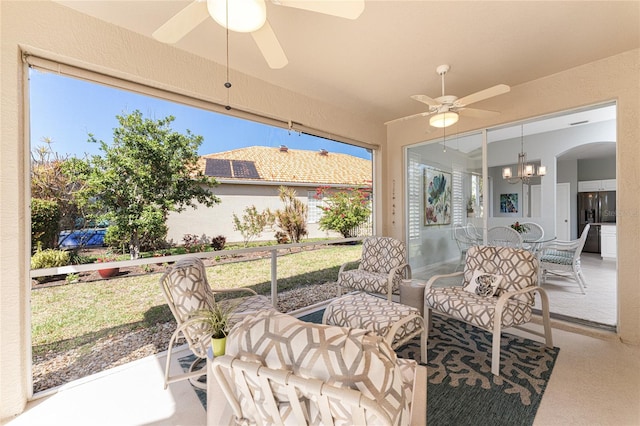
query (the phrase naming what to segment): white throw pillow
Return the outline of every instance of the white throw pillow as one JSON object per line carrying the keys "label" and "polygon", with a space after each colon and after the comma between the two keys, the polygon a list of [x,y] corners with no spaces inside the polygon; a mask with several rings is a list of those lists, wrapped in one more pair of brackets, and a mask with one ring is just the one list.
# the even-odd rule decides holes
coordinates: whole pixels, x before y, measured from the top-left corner
{"label": "white throw pillow", "polygon": [[464,290],[477,295],[489,297],[495,295],[503,278],[501,275],[491,274],[485,272],[481,270],[475,270],[468,285],[464,287]]}

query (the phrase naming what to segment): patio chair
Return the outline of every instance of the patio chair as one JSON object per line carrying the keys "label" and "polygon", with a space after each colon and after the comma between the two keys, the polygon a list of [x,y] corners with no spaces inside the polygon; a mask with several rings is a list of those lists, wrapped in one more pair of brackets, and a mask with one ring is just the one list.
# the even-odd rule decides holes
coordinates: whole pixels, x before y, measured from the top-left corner
{"label": "patio chair", "polygon": [[[403,278],[411,278],[411,269],[406,260],[406,246],[402,241],[389,237],[367,237],[363,241],[361,258],[353,262],[347,262],[340,267],[338,275],[338,298],[345,289],[357,290],[385,295],[391,302],[393,293],[398,294],[400,284]],[[348,266],[358,265],[357,269],[346,270]]]}
{"label": "patio chair", "polygon": [[523,241],[521,235],[511,227],[501,226],[490,228],[487,232],[487,246],[496,246],[518,248],[522,248]]}
{"label": "patio chair", "polygon": [[350,425],[426,425],[426,367],[419,365],[413,360],[399,359],[389,345],[383,338],[365,330],[303,322],[291,316],[275,312],[263,312],[253,317],[248,317],[236,325],[227,338],[226,356],[214,358],[212,365],[214,375],[235,416],[235,424]]}
{"label": "patio chair", "polygon": [[543,246],[539,254],[542,283],[546,282],[546,278],[548,274],[573,277],[578,284],[582,294],[586,294],[585,288],[587,287],[586,281],[582,272],[580,258],[589,230],[591,224],[587,224],[584,229],[579,239],[570,241],[555,240],[548,243]]}
{"label": "patio chair", "polygon": [[[434,276],[427,282],[424,299],[424,312],[428,334],[430,326],[432,310],[480,328],[493,334],[492,345],[491,372],[498,377],[500,368],[500,342],[502,328],[517,327],[531,321],[535,292],[540,293],[544,334],[527,329],[528,333],[538,334],[545,337],[546,346],[553,347],[549,315],[548,297],[545,291],[537,285],[538,260],[530,251],[509,247],[475,246],[468,249],[464,271],[451,274]],[[461,285],[440,287],[436,286],[438,280],[449,281],[456,276],[461,278]]]}
{"label": "patio chair", "polygon": [[[202,319],[197,317],[197,312],[206,309],[211,309],[216,302],[216,294],[235,292],[246,292],[251,296],[221,301],[219,303],[231,310],[231,323],[235,324],[246,315],[253,314],[262,310],[275,310],[269,299],[248,288],[212,289],[207,281],[205,267],[201,259],[194,257],[188,257],[176,262],[174,266],[164,273],[160,280],[162,290],[166,301],[177,323],[177,327],[170,340],[167,352],[167,357],[165,369],[165,390],[168,384],[188,378],[193,385],[202,389],[206,389],[206,385],[199,382],[195,379],[207,373],[204,367],[196,369],[202,361],[206,359],[211,336],[207,333]],[[185,339],[190,349],[197,357],[190,367],[188,372],[170,377],[169,372],[172,351],[177,340],[182,337]]]}

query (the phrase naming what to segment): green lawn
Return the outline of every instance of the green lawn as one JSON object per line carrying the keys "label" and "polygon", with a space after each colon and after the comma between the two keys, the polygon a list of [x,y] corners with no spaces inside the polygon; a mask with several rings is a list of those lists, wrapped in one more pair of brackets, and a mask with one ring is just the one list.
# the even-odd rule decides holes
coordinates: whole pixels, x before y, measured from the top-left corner
{"label": "green lawn", "polygon": [[[146,327],[152,327],[156,324],[172,320],[172,315],[163,298],[159,283],[160,273],[141,276],[126,277],[37,289],[31,292],[33,353],[37,355],[51,351],[58,352],[85,345],[100,338]],[[342,263],[358,259],[361,253],[361,245],[337,245],[278,257],[278,292],[301,286],[336,281],[339,267]],[[261,294],[270,295],[270,259],[255,260],[220,264],[207,269],[208,280],[213,287],[251,287]]]}

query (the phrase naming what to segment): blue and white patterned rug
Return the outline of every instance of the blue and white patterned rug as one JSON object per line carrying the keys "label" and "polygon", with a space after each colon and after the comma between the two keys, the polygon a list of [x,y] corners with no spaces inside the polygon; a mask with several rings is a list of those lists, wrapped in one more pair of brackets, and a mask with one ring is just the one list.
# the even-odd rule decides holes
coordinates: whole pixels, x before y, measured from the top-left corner
{"label": "blue and white patterned rug", "polygon": [[[492,375],[490,354],[492,339],[489,333],[456,320],[433,315],[433,328],[429,334],[427,368],[428,372],[427,407],[427,426],[454,425],[532,425],[533,421],[554,366],[560,348],[546,348],[543,343],[503,333],[501,344],[501,368],[499,377]],[[419,339],[415,340],[396,350],[399,357],[420,360]],[[321,322],[323,310],[299,319],[310,322]],[[193,355],[179,360],[185,371],[194,359]],[[203,404],[206,409],[206,392],[194,388]]]}

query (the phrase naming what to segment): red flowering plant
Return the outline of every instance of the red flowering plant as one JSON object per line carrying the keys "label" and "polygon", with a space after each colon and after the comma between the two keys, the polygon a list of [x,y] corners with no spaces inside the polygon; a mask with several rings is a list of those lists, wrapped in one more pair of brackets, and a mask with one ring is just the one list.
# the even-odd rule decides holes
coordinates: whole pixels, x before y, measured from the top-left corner
{"label": "red flowering plant", "polygon": [[367,222],[371,215],[370,200],[370,187],[366,186],[364,187],[348,188],[330,192],[329,187],[319,187],[316,191],[316,198],[323,201],[323,205],[319,207],[323,212],[319,222],[320,230],[330,230],[338,232],[345,238],[353,237],[354,230],[360,225]]}

